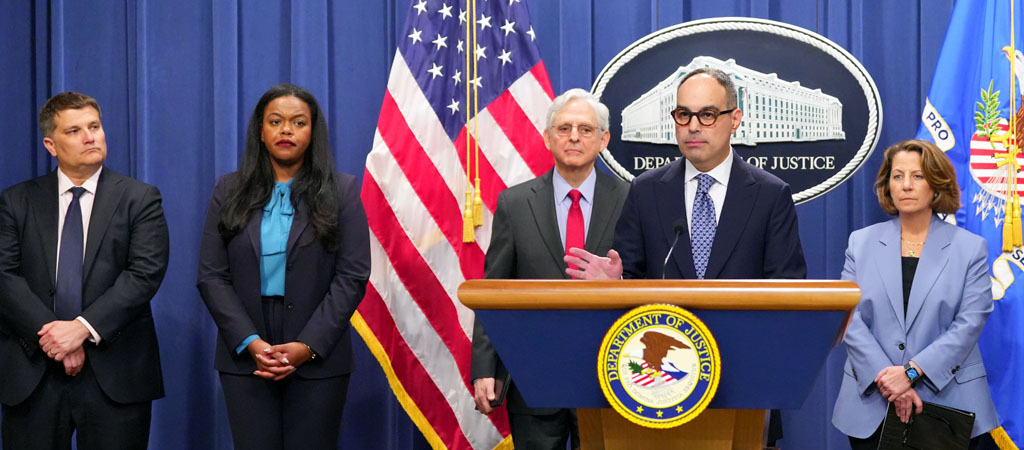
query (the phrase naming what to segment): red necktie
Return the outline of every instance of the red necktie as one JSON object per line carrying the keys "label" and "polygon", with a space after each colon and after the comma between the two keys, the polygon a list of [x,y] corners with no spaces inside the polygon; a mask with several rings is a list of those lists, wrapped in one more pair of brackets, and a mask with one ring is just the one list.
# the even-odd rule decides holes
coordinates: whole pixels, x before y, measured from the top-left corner
{"label": "red necktie", "polygon": [[[565,251],[568,256],[570,248],[584,248],[585,236],[583,214],[579,203],[582,195],[579,190],[573,189],[569,191],[569,195],[572,201],[568,214],[566,226],[565,247]],[[577,269],[577,265],[569,264],[569,268],[573,269]]]}

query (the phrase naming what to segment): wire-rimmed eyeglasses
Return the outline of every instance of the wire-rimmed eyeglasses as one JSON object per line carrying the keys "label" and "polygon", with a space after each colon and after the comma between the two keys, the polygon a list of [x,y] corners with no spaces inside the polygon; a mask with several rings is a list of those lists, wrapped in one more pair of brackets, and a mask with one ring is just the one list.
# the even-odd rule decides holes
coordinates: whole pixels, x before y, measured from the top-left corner
{"label": "wire-rimmed eyeglasses", "polygon": [[552,128],[558,136],[565,137],[570,136],[574,128],[576,129],[579,135],[584,138],[590,138],[598,131],[596,127],[586,124],[579,124],[575,125],[569,124],[560,124],[562,125],[553,126]]}

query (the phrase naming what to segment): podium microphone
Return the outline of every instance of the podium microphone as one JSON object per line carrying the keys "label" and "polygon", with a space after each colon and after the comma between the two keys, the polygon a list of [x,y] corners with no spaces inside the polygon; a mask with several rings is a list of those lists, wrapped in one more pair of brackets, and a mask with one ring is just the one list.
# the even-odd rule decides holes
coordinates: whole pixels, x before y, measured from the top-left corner
{"label": "podium microphone", "polygon": [[675,222],[673,226],[675,237],[672,243],[663,263],[662,279],[665,279],[665,276],[667,267],[667,263],[669,260],[681,234],[686,228],[685,218],[681,218]]}

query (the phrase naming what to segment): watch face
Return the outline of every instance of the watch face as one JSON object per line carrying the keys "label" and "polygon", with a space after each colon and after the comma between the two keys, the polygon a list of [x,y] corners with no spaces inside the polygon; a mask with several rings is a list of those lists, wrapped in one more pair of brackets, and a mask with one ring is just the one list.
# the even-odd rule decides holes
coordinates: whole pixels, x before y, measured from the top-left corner
{"label": "watch face", "polygon": [[907,370],[906,372],[908,376],[912,381],[918,378],[919,375],[916,369],[912,368]]}

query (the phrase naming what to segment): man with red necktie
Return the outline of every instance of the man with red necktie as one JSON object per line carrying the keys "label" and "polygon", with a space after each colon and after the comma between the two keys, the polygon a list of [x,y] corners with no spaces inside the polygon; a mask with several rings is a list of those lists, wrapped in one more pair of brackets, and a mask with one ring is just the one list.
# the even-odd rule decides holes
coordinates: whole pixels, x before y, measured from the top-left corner
{"label": "man with red necktie", "polygon": [[[492,235],[485,262],[485,277],[489,279],[568,279],[564,258],[570,248],[582,248],[597,254],[605,254],[611,248],[615,225],[629,188],[628,184],[595,169],[594,164],[599,153],[606,148],[609,138],[609,109],[584,89],[572,89],[555,98],[547,114],[547,126],[543,134],[547,147],[555,158],[554,170],[532,180],[511,187],[499,194],[493,222]],[[571,440],[573,448],[580,447],[575,413],[572,409],[530,408],[512,383],[507,395],[507,407],[514,446],[518,448],[541,449],[565,449],[567,440]],[[495,399],[495,375],[501,363],[480,323],[475,322],[471,376],[474,382],[474,398],[480,411],[486,414],[493,412],[490,401]]]}

